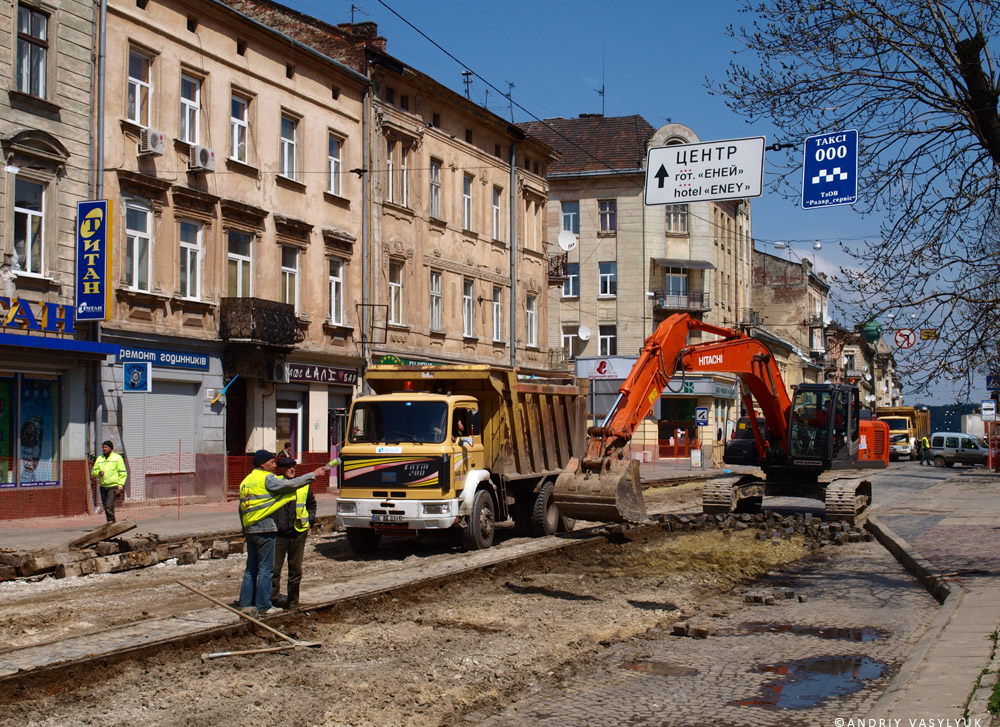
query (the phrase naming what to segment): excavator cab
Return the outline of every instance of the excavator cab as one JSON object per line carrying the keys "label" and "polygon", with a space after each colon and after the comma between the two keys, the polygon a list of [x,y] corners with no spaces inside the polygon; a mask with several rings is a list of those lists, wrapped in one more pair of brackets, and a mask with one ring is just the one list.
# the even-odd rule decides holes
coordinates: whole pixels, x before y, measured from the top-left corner
{"label": "excavator cab", "polygon": [[859,392],[856,386],[829,384],[802,384],[795,388],[789,420],[788,454],[793,464],[800,467],[815,467],[825,470],[856,466],[859,441]]}

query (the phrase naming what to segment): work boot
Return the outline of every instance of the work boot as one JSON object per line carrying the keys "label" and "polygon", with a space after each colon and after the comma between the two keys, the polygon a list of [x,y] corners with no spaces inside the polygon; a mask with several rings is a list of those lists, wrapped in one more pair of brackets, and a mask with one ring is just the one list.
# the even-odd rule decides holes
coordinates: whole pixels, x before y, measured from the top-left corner
{"label": "work boot", "polygon": [[262,616],[267,615],[274,615],[279,614],[284,612],[284,609],[272,605],[271,607],[258,613]]}

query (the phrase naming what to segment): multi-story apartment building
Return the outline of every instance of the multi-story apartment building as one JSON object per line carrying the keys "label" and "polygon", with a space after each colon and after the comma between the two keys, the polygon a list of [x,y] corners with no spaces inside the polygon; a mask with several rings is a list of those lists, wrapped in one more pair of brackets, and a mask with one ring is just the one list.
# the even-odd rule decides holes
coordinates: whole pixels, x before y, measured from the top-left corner
{"label": "multi-story apartment building", "polygon": [[789,387],[806,382],[815,383],[823,380],[823,366],[826,356],[826,345],[824,330],[827,319],[829,287],[825,274],[815,272],[811,261],[805,258],[798,260],[787,259],[754,248],[751,296],[751,309],[743,315],[744,320],[753,324],[752,335],[761,338],[771,349],[784,381]]}
{"label": "multi-story apartment building", "polygon": [[[580,375],[591,376],[594,393],[593,416],[605,415],[649,334],[670,315],[681,311],[716,325],[737,326],[741,311],[749,308],[751,277],[751,226],[749,201],[742,200],[655,206],[644,205],[645,163],[648,148],[700,141],[694,131],[678,123],[655,129],[639,116],[607,118],[589,113],[575,119],[551,119],[522,125],[529,133],[552,145],[562,156],[549,167],[548,242],[552,256],[564,255],[557,246],[557,234],[563,230],[575,236],[576,247],[567,253],[565,283],[550,292],[549,345],[561,349]],[[712,459],[721,461],[720,448],[715,446],[728,432],[739,412],[735,382],[731,376],[688,374],[675,390],[665,390],[655,405],[653,415],[633,439],[633,448],[645,456],[686,456],[692,448],[711,449]],[[696,427],[696,409],[709,409],[708,426]]]}
{"label": "multi-story apartment building", "polygon": [[103,435],[121,444],[132,462],[131,497],[155,497],[184,482],[222,481],[224,455],[279,448],[289,440],[295,453],[327,453],[362,367],[354,302],[360,295],[364,186],[353,171],[364,167],[363,117],[370,81],[363,75],[318,50],[266,26],[217,0],[110,0],[107,20],[102,193],[117,204],[113,314],[103,328],[103,340],[120,346],[120,361],[152,361],[152,391],[142,395],[126,393],[120,365],[103,367]]}
{"label": "multi-story apartment building", "polygon": [[0,146],[5,164],[0,189],[3,222],[0,226],[0,497],[0,517],[79,512],[87,507],[86,453],[94,432],[89,429],[88,398],[93,396],[94,368],[113,348],[93,341],[93,325],[75,322],[77,203],[93,197],[91,100],[94,94],[94,4],[80,0],[54,2],[19,0],[0,7],[0,75],[4,92],[0,94]]}
{"label": "multi-story apartment building", "polygon": [[339,59],[370,78],[374,92],[369,109],[364,178],[371,207],[369,238],[365,253],[358,337],[367,361],[411,364],[492,363],[538,373],[548,370],[546,225],[547,171],[554,154],[550,147],[418,70],[389,55],[374,23],[330,25],[268,0],[226,0],[234,7]]}

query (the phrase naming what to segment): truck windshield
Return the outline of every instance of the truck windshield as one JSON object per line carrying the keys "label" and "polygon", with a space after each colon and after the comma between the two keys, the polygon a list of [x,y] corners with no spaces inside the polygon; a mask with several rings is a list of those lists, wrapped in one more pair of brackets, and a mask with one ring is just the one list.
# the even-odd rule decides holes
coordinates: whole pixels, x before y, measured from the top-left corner
{"label": "truck windshield", "polygon": [[890,431],[901,431],[909,429],[910,424],[909,419],[902,417],[879,417],[879,420],[885,422],[889,428]]}
{"label": "truck windshield", "polygon": [[441,401],[365,401],[355,403],[352,413],[348,439],[348,443],[400,443],[404,442],[427,443],[443,443],[447,434],[448,403]]}

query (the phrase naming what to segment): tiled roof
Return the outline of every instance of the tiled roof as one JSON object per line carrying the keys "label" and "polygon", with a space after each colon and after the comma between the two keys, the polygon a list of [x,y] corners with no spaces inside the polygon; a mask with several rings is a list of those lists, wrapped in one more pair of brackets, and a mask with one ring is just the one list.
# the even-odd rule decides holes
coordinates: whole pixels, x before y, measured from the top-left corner
{"label": "tiled roof", "polygon": [[549,174],[587,171],[632,170],[643,168],[645,163],[647,143],[655,132],[654,128],[639,115],[606,118],[600,115],[585,115],[574,119],[552,118],[541,122],[535,121],[519,124],[527,133],[556,149],[563,157],[549,165]]}

